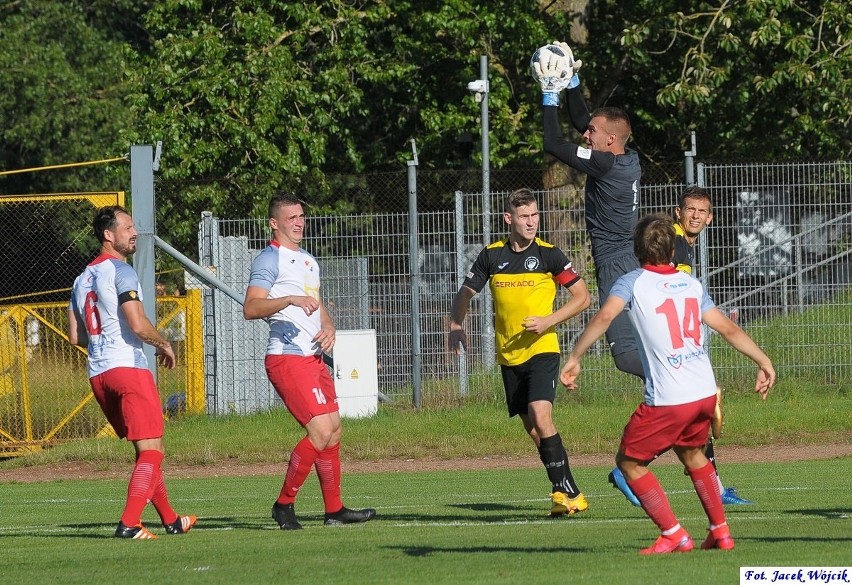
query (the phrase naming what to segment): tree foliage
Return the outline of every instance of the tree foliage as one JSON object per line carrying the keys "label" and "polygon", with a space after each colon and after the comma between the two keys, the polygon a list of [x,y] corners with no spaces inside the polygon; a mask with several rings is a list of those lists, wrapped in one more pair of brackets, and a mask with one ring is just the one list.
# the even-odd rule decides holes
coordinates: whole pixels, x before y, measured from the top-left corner
{"label": "tree foliage", "polygon": [[[106,158],[127,152],[130,144],[163,142],[163,158],[157,186],[159,226],[182,250],[194,250],[193,236],[201,209],[232,218],[261,213],[272,191],[297,189],[324,211],[348,212],[384,209],[380,197],[363,195],[363,181],[332,188],[327,176],[404,170],[415,139],[422,169],[455,169],[479,163],[460,149],[460,136],[480,137],[480,109],[466,85],[479,77],[479,57],[486,55],[489,66],[490,161],[493,167],[542,167],[539,92],[528,72],[528,57],[537,46],[554,39],[570,40],[585,64],[580,73],[593,105],[626,106],[634,120],[634,138],[647,170],[654,162],[679,161],[690,130],[698,132],[699,156],[722,158],[846,158],[852,153],[849,127],[852,114],[852,16],[843,0],[635,0],[568,0],[549,2],[452,0],[436,3],[408,0],[292,1],[286,0],[34,0],[0,1],[0,77],[6,90],[0,95],[0,163],[7,169]],[[127,184],[127,165],[0,178],[0,187],[5,193],[108,189]]]}
{"label": "tree foliage", "polygon": [[[127,89],[121,76],[126,64],[122,59],[125,46],[138,46],[141,35],[137,25],[140,2],[120,1],[36,1],[0,4],[0,111],[0,165],[6,170],[98,160],[120,156],[129,151],[120,134],[132,121],[124,102]],[[6,193],[117,190],[116,183],[124,185],[128,176],[126,165],[79,167],[73,170],[0,177],[0,188]]]}
{"label": "tree foliage", "polygon": [[488,55],[492,80],[490,97],[494,165],[533,159],[536,154],[529,146],[529,137],[538,133],[536,94],[525,69],[530,52],[561,23],[559,18],[544,20],[536,8],[518,0],[503,0],[486,4],[459,0],[441,3],[399,2],[312,2],[248,1],[195,2],[168,0],[156,4],[144,19],[154,42],[145,58],[130,102],[142,121],[134,138],[162,139],[166,145],[167,176],[175,178],[221,177],[242,205],[257,206],[266,201],[269,191],[297,183],[321,182],[323,174],[400,170],[411,155],[410,139],[416,139],[422,164],[435,168],[451,168],[460,165],[456,140],[461,133],[477,134],[479,108],[465,86],[479,76],[479,55]]}
{"label": "tree foliage", "polygon": [[602,56],[595,40],[585,49],[596,58],[596,76],[606,76],[608,67],[615,75],[602,85],[632,106],[639,121],[638,139],[651,159],[667,156],[663,149],[675,139],[682,143],[691,129],[699,136],[699,153],[709,157],[771,160],[782,158],[848,158],[852,153],[852,80],[847,73],[852,69],[852,12],[843,0],[720,0],[716,2],[641,0],[631,3],[596,1],[589,19],[590,39],[607,38]]}

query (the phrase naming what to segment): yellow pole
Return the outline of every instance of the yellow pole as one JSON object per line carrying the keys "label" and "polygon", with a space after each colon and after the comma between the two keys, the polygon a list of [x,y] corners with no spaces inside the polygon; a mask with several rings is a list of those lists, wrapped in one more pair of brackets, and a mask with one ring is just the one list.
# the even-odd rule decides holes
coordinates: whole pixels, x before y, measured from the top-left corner
{"label": "yellow pole", "polygon": [[186,408],[188,413],[203,414],[206,410],[206,393],[205,386],[203,340],[202,309],[202,298],[201,291],[197,289],[189,289],[184,300],[186,313],[186,343],[185,347],[186,371]]}

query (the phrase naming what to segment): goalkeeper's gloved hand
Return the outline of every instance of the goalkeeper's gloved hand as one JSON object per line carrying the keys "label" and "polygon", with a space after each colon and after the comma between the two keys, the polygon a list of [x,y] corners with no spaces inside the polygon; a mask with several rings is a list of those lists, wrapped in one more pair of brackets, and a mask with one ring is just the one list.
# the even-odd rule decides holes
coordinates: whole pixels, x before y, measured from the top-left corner
{"label": "goalkeeper's gloved hand", "polygon": [[577,70],[582,67],[582,61],[574,58],[573,53],[567,43],[560,41],[554,41],[554,45],[558,47],[565,53],[568,64],[572,70],[572,74],[568,84],[566,87],[569,89],[574,88],[579,86],[580,80],[577,74]]}
{"label": "goalkeeper's gloved hand", "polygon": [[559,105],[559,94],[563,89],[579,86],[579,77],[575,75],[575,70],[582,66],[582,62],[574,59],[573,54],[567,43],[558,41],[537,50],[532,59],[532,68],[533,76],[539,81],[543,94],[543,105]]}
{"label": "goalkeeper's gloved hand", "polygon": [[559,105],[559,93],[568,86],[573,73],[568,60],[562,49],[553,45],[549,45],[538,49],[531,60],[531,68],[533,76],[539,83],[543,94],[543,105]]}

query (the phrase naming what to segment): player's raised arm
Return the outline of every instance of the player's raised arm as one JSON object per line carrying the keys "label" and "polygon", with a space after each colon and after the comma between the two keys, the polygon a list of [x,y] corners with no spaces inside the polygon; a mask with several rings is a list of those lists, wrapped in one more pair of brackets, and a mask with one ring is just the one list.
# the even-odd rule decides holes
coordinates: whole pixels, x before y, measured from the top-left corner
{"label": "player's raised arm", "polygon": [[713,307],[702,314],[702,318],[705,323],[720,334],[735,349],[752,360],[759,368],[755,384],[755,392],[760,394],[761,398],[765,400],[769,390],[775,383],[776,375],[773,365],[770,359],[760,348],[748,334],[732,321],[717,308]]}

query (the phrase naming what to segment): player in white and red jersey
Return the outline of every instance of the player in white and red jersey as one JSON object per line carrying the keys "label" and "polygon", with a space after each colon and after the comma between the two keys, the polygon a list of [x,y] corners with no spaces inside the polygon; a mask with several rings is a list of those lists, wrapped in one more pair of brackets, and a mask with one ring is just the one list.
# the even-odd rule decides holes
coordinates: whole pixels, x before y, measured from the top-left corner
{"label": "player in white and red jersey", "polygon": [[733,549],[734,545],[727,522],[715,469],[704,454],[703,448],[707,440],[716,404],[716,385],[711,365],[703,346],[703,323],[715,330],[736,349],[754,361],[759,367],[754,390],[765,399],[776,378],[771,361],[747,334],[715,307],[699,281],[675,269],[671,262],[674,251],[675,232],[670,218],[664,214],[654,214],[639,219],[633,244],[642,268],[618,278],[605,303],[582,332],[562,370],[560,378],[567,388],[576,389],[582,356],[606,330],[612,320],[626,308],[634,328],[646,379],[644,400],[634,412],[624,430],[616,462],[645,511],[662,533],[652,546],[641,550],[642,555],[690,551],[694,546],[691,538],[675,517],[663,488],[647,465],[658,454],[672,448],[686,468],[710,522],[710,533],[700,548]]}
{"label": "player in white and red jersey", "polygon": [[168,340],[159,333],[144,313],[137,275],[125,259],[136,250],[136,231],[131,216],[120,205],[98,209],[93,222],[94,233],[101,244],[100,253],[74,282],[69,312],[69,342],[88,348],[88,372],[94,396],[118,436],[133,442],[136,453],[136,463],[130,479],[125,508],[115,533],[118,538],[145,539],[157,538],[141,524],[141,514],[148,501],[153,504],[168,534],[181,534],[189,531],[197,520],[195,516],[178,516],[170,505],[161,469],[164,456],[162,407],[159,394],[142,348],[144,342],[153,345],[167,367],[174,368],[175,355]]}
{"label": "player in white and red jersey", "polygon": [[254,259],[243,309],[245,319],[266,319],[271,326],[265,361],[266,370],[271,383],[291,414],[306,429],[306,435],[292,450],[284,483],[272,510],[272,516],[282,530],[295,530],[303,528],[295,516],[294,501],[312,467],[316,468],[324,501],[326,526],[368,521],[375,516],[375,509],[354,510],[344,507],[341,498],[341,474],[339,452],[342,429],[334,384],[321,355],[331,350],[335,341],[335,326],[320,298],[320,268],[315,258],[301,247],[305,226],[305,216],[301,200],[288,194],[274,196],[269,205],[269,224],[272,231],[272,242]]}

